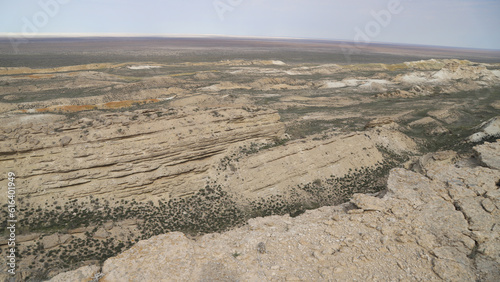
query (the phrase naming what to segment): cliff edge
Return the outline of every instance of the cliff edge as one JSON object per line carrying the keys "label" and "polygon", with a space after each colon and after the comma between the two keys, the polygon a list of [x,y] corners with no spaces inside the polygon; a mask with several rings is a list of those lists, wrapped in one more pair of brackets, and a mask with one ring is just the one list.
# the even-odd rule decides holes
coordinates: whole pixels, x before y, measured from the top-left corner
{"label": "cliff edge", "polygon": [[156,236],[138,243],[130,249],[105,261],[100,271],[97,267],[87,267],[71,272],[60,274],[49,281],[90,281],[92,275],[98,272],[104,275],[99,281],[268,281],[346,281],[351,280],[374,281],[404,280],[429,281],[499,281],[500,275],[500,171],[491,164],[498,155],[489,153],[500,145],[500,140],[476,146],[477,159],[489,162],[458,158],[454,151],[439,152],[426,155],[416,162],[413,171],[397,167],[391,171],[385,195],[355,194],[349,203],[338,206],[316,209],[294,218],[287,216],[275,216],[251,219],[246,226],[220,234],[206,234],[195,241],[178,232]]}

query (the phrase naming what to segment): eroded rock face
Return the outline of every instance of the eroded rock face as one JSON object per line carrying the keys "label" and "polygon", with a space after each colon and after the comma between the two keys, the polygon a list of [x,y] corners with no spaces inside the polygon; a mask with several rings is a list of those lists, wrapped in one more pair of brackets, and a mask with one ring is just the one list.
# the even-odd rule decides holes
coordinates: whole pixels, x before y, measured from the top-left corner
{"label": "eroded rock face", "polygon": [[[54,253],[69,246],[76,252],[97,252],[117,249],[121,241],[131,246],[140,238],[152,236],[142,218],[118,218],[113,214],[87,227],[79,221],[87,215],[117,211],[119,207],[125,207],[127,215],[133,207],[150,205],[150,200],[187,199],[206,185],[209,179],[221,185],[232,195],[238,208],[244,210],[252,200],[284,195],[299,184],[308,183],[334,176],[340,177],[355,170],[381,167],[385,157],[377,147],[384,146],[396,152],[410,152],[417,146],[411,139],[391,128],[377,128],[363,132],[333,133],[325,137],[282,141],[286,136],[283,123],[276,111],[232,106],[207,109],[187,106],[179,109],[140,110],[116,113],[102,113],[84,118],[67,119],[61,115],[36,115],[40,120],[28,116],[24,119],[17,116],[7,119],[0,133],[5,136],[0,142],[0,147],[3,175],[12,170],[19,176],[15,182],[24,188],[19,190],[19,196],[32,208],[23,219],[38,227],[40,222],[48,222],[57,227],[77,223],[58,233],[38,235],[24,243],[26,256],[20,269],[27,269],[31,262],[40,258],[33,250],[40,242],[46,251]],[[83,248],[80,240],[118,243],[99,245],[101,249]],[[65,215],[56,225],[45,210]],[[211,206],[218,207],[217,200],[207,198]],[[57,274],[60,269],[47,273],[48,277]],[[189,206],[188,213],[201,206]],[[6,240],[0,240],[0,246],[6,247]],[[80,200],[84,205],[71,206]],[[63,255],[62,260],[68,260],[68,255]],[[43,118],[54,122],[46,124]],[[218,267],[212,273],[219,273]],[[109,201],[113,209],[108,208]]]}
{"label": "eroded rock face", "polygon": [[2,167],[2,176],[10,170],[21,176],[18,180],[23,189],[19,191],[20,195],[30,195],[33,202],[42,203],[44,199],[56,198],[77,199],[89,196],[127,198],[154,194],[166,198],[197,190],[203,187],[209,170],[213,164],[231,148],[239,146],[244,141],[249,141],[275,138],[284,134],[284,127],[279,121],[279,115],[271,111],[263,111],[252,113],[236,108],[217,109],[217,112],[198,110],[193,107],[174,110],[138,111],[120,114],[101,114],[93,120],[83,119],[71,123],[37,124],[13,124],[9,127],[1,128],[6,137],[0,144]]}
{"label": "eroded rock face", "polygon": [[[202,110],[192,107],[186,107],[181,109],[143,110],[118,114],[109,113],[90,118],[82,118],[69,123],[59,122],[51,124],[29,123],[10,123],[2,130],[5,137],[0,143],[0,159],[4,165],[0,169],[2,176],[13,170],[19,177],[17,181],[24,188],[18,192],[26,200],[38,205],[63,200],[83,199],[90,196],[108,199],[133,199],[137,201],[145,201],[184,196],[202,189],[208,180],[213,180],[227,188],[236,195],[242,195],[246,198],[254,198],[286,193],[291,187],[301,183],[308,183],[330,175],[343,176],[351,170],[376,167],[385,159],[376,146],[382,146],[399,154],[416,151],[416,145],[410,138],[395,130],[387,128],[376,128],[371,131],[350,133],[319,140],[297,140],[288,142],[285,146],[278,145],[262,150],[257,148],[284,135],[284,125],[279,121],[280,116],[272,110],[251,111],[230,107],[214,110]],[[250,144],[261,144],[249,151]]]}
{"label": "eroded rock face", "polygon": [[241,194],[265,197],[278,192],[285,192],[298,183],[308,183],[330,174],[341,176],[347,174],[349,170],[359,169],[363,167],[377,167],[378,163],[383,161],[383,156],[376,147],[377,143],[364,133],[355,133],[330,139],[305,142],[297,141],[289,143],[285,146],[276,147],[258,154],[249,155],[242,162],[232,161],[229,168],[222,172],[223,177],[213,177],[221,180],[217,183],[228,183],[227,187],[231,187],[231,191]]}
{"label": "eroded rock face", "polygon": [[[343,281],[356,279],[367,281],[381,280],[474,281],[498,281],[500,277],[500,228],[500,191],[496,184],[500,178],[500,171],[482,167],[461,167],[453,163],[454,155],[448,152],[426,157],[421,163],[425,175],[400,168],[392,169],[388,182],[387,192],[383,198],[367,195],[354,195],[352,203],[334,207],[326,207],[307,212],[299,217],[279,216],[251,219],[246,226],[220,234],[208,234],[196,240],[192,240],[177,232],[160,235],[138,243],[129,250],[106,261],[102,270],[105,276],[101,281],[207,281],[234,280],[245,281],[278,279],[293,281],[298,280],[317,281],[322,280]],[[261,245],[265,245],[265,252],[259,251]]]}

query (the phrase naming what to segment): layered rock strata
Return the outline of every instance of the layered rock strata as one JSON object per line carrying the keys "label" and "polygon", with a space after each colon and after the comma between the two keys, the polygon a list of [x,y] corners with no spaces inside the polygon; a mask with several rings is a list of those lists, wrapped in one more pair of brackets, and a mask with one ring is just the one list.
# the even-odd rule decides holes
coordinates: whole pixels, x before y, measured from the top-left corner
{"label": "layered rock strata", "polygon": [[[251,219],[246,226],[220,234],[208,234],[195,241],[177,232],[160,235],[138,243],[129,250],[106,261],[100,271],[105,275],[100,281],[253,281],[262,280],[299,281],[350,281],[354,280],[373,281],[401,280],[432,281],[498,281],[500,277],[500,228],[500,170],[475,165],[465,160],[458,160],[454,152],[448,151],[426,156],[420,163],[423,167],[423,174],[400,168],[391,171],[385,196],[356,194],[348,204],[309,211],[299,217],[279,216]],[[51,281],[62,281],[58,276]]]}
{"label": "layered rock strata", "polygon": [[43,200],[62,198],[68,200],[83,198],[89,196],[124,198],[131,197],[140,200],[148,195],[155,195],[167,198],[192,192],[203,187],[206,181],[206,174],[216,159],[232,148],[244,142],[274,138],[284,133],[284,127],[279,121],[279,115],[271,111],[261,111],[253,114],[238,108],[223,108],[216,111],[200,110],[195,108],[164,110],[144,110],[132,112],[100,114],[93,119],[85,118],[68,123],[58,122],[51,124],[40,124],[35,121],[23,124],[15,123],[2,127],[2,139],[0,143],[1,176],[7,175],[7,171],[14,171],[18,177],[19,197],[30,195],[33,202],[43,203]]}

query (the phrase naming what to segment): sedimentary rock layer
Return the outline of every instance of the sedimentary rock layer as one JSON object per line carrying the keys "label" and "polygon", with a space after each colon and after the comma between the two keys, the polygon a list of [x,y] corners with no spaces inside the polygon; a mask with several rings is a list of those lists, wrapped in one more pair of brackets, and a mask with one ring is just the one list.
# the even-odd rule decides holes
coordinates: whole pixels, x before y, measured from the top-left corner
{"label": "sedimentary rock layer", "polygon": [[67,200],[85,197],[90,195],[117,198],[159,195],[167,198],[172,195],[178,196],[202,188],[206,180],[207,172],[217,158],[244,141],[270,139],[284,134],[284,127],[279,121],[279,115],[271,111],[261,111],[252,113],[236,108],[219,108],[215,111],[191,108],[172,110],[145,110],[133,112],[99,114],[93,119],[87,118],[64,123],[42,124],[36,119],[24,124],[16,123],[11,126],[2,127],[2,140],[0,141],[1,175],[5,176],[7,171],[14,171],[18,178],[20,196],[30,195],[36,202],[41,203],[41,199],[62,198]]}
{"label": "sedimentary rock layer", "polygon": [[[499,185],[500,171],[480,166],[471,166],[468,161],[456,161],[456,153],[449,151],[430,155],[420,162],[424,167],[425,175],[400,168],[391,171],[386,196],[378,197],[356,193],[350,203],[335,207],[324,207],[294,218],[287,216],[275,216],[250,220],[247,226],[220,234],[208,234],[195,241],[177,232],[160,235],[138,243],[128,251],[107,260],[101,270],[104,276],[100,281],[242,281],[272,280],[287,281],[344,281],[349,280],[378,281],[397,280],[442,281],[498,281],[500,274],[499,246],[500,200]],[[57,275],[52,281],[62,281]]]}

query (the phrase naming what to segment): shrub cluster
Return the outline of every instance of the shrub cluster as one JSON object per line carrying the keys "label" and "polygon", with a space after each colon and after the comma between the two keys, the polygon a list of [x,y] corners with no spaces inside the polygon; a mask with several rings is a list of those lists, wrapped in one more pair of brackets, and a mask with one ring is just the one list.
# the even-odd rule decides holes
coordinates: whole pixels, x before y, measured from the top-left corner
{"label": "shrub cluster", "polygon": [[214,183],[208,185],[193,195],[189,197],[177,199],[172,199],[167,202],[160,201],[158,206],[150,206],[147,212],[142,213],[143,224],[138,226],[142,232],[142,239],[172,231],[181,231],[190,235],[196,235],[223,231],[231,227],[241,225],[246,219],[241,208],[237,207],[236,203],[228,193],[222,190],[221,186]]}

